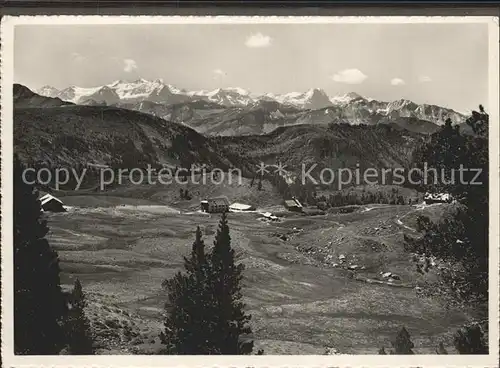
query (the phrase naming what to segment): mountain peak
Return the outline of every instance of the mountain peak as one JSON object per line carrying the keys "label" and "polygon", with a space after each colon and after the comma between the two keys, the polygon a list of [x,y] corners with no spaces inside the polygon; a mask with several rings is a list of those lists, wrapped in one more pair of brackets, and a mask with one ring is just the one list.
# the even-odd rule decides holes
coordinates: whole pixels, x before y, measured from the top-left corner
{"label": "mountain peak", "polygon": [[[324,90],[316,87],[300,92],[253,94],[244,88],[236,87],[225,87],[212,90],[188,91],[169,84],[165,84],[162,78],[151,80],[141,78],[133,80],[119,79],[109,84],[93,87],[81,87],[71,86],[61,90],[49,86],[45,86],[35,92],[43,96],[50,97],[57,97],[62,100],[77,103],[84,103],[90,99],[108,104],[122,103],[152,102],[163,105],[169,105],[192,101],[205,101],[228,107],[259,106],[259,101],[274,102],[304,110],[316,110],[333,106],[346,110],[350,113],[362,116],[373,113],[379,116],[400,117],[415,117],[433,122],[442,123],[445,115],[452,115],[453,121],[462,121],[463,117],[452,110],[433,105],[417,104],[407,99],[403,98],[390,102],[380,101],[365,97],[353,91],[330,98]],[[262,104],[268,107],[274,104]]]}
{"label": "mountain peak", "polygon": [[60,94],[60,91],[56,88],[49,85],[45,85],[39,89],[38,89],[34,91],[42,96],[51,97],[56,97],[59,92]]}
{"label": "mountain peak", "polygon": [[331,102],[334,104],[341,105],[345,105],[358,100],[365,100],[365,98],[359,94],[355,92],[350,92],[343,95],[337,96],[331,98]]}
{"label": "mountain peak", "polygon": [[124,80],[120,79],[118,80],[117,80],[107,85],[110,86],[115,86],[126,83]]}
{"label": "mountain peak", "polygon": [[140,78],[134,81],[132,82],[136,84],[143,83],[149,83],[149,81],[143,78]]}
{"label": "mountain peak", "polygon": [[345,95],[345,96],[352,99],[356,99],[363,98],[361,95],[355,92],[350,92],[346,94]]}
{"label": "mountain peak", "polygon": [[324,96],[322,95],[326,96],[326,92],[322,89],[318,88],[310,88],[306,93],[307,96],[319,96],[317,95]]}
{"label": "mountain peak", "polygon": [[223,90],[240,94],[241,95],[246,95],[244,96],[251,94],[248,91],[242,88],[238,87],[228,87],[224,89]]}

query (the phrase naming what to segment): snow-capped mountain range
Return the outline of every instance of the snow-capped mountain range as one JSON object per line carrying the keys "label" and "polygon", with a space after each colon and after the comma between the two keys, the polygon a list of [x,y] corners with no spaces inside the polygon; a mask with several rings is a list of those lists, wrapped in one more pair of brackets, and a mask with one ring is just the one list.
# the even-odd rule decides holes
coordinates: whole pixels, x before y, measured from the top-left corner
{"label": "snow-capped mountain range", "polygon": [[199,100],[211,102],[227,107],[240,107],[249,106],[260,101],[272,101],[302,109],[316,110],[331,106],[341,107],[351,114],[356,111],[384,116],[391,118],[406,117],[413,117],[442,125],[448,117],[455,123],[461,123],[465,119],[463,115],[451,109],[427,104],[417,104],[411,101],[403,99],[391,102],[385,102],[367,98],[353,92],[338,96],[330,97],[322,89],[314,88],[302,93],[294,92],[283,94],[254,94],[242,88],[220,88],[210,91],[187,91],[165,83],[160,78],[153,81],[142,79],[132,81],[118,80],[107,85],[88,88],[73,86],[60,90],[50,86],[45,86],[35,91],[40,95],[50,97],[57,97],[64,101],[68,101],[78,104],[99,104],[114,105],[133,104],[143,102],[153,102],[158,104],[169,105]]}

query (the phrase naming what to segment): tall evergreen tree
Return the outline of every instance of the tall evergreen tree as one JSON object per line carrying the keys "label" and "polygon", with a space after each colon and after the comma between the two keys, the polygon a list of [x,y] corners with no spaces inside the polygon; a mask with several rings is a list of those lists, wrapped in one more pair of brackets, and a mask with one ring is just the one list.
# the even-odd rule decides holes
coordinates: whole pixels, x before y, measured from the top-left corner
{"label": "tall evergreen tree", "polygon": [[62,322],[67,312],[65,299],[60,287],[58,255],[50,246],[45,237],[48,231],[47,222],[41,219],[41,208],[37,191],[23,180],[24,167],[16,156],[14,160],[14,341],[16,354],[50,355],[59,353],[64,343],[64,335],[62,327]]}
{"label": "tall evergreen tree", "polygon": [[484,334],[479,324],[470,324],[472,325],[465,326],[457,331],[454,337],[454,343],[455,347],[460,354],[488,354],[488,349]]}
{"label": "tall evergreen tree", "polygon": [[414,346],[413,342],[410,339],[410,335],[404,326],[399,331],[394,341],[391,342],[393,346],[394,350],[394,354],[413,354],[415,353],[411,350]]}
{"label": "tall evergreen tree", "polygon": [[94,354],[92,333],[89,321],[85,314],[85,309],[87,305],[81,283],[78,279],[74,282],[74,287],[70,296],[70,309],[68,315],[68,319],[66,323],[66,330],[69,350],[70,354],[77,355],[89,355]]}
{"label": "tall evergreen tree", "polygon": [[257,188],[260,192],[262,189],[262,175],[259,179],[258,186],[257,184]]}
{"label": "tall evergreen tree", "polygon": [[162,341],[167,347],[167,352],[175,354],[216,354],[217,352],[212,343],[213,325],[213,318],[210,314],[214,309],[209,307],[213,302],[213,298],[208,287],[207,277],[208,273],[208,264],[204,249],[205,247],[199,226],[196,231],[196,237],[192,247],[190,257],[184,257],[184,266],[186,273],[179,272],[171,279],[166,281],[165,286],[168,292],[167,317],[164,324],[166,329],[160,336]]}
{"label": "tall evergreen tree", "polygon": [[247,324],[251,318],[243,312],[244,305],[241,301],[241,291],[240,282],[242,277],[243,265],[235,265],[234,251],[231,247],[227,217],[223,214],[211,254],[205,254],[204,245],[199,227],[197,230],[190,257],[184,260],[185,273],[178,272],[172,279],[165,282],[169,300],[166,310],[165,330],[160,335],[162,341],[167,347],[167,352],[175,354],[250,354],[253,347],[253,342],[242,342],[241,336],[252,332]]}
{"label": "tall evergreen tree", "polygon": [[252,317],[244,313],[245,306],[242,300],[241,287],[242,275],[244,268],[243,264],[236,264],[235,259],[235,252],[231,245],[228,222],[226,213],[223,213],[220,221],[219,226],[214,243],[214,247],[210,256],[210,281],[215,300],[216,316],[216,344],[219,348],[221,354],[250,354],[253,348],[253,341],[244,342],[240,339],[243,335],[251,334],[251,329],[248,324]]}

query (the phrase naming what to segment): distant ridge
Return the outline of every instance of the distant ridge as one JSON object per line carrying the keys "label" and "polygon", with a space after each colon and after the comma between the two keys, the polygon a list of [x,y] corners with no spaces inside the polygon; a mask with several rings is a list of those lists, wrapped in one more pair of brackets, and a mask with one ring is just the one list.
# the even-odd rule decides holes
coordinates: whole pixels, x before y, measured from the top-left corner
{"label": "distant ridge", "polygon": [[315,110],[330,107],[340,107],[346,110],[347,115],[352,115],[355,110],[359,116],[378,115],[393,118],[403,117],[420,119],[440,125],[444,124],[446,119],[450,118],[454,124],[459,124],[465,121],[464,115],[452,109],[428,104],[420,104],[404,99],[388,102],[366,98],[353,91],[344,95],[329,97],[323,89],[313,88],[305,92],[293,92],[282,94],[276,94],[270,93],[258,95],[239,87],[219,88],[209,91],[187,91],[166,83],[161,79],[150,81],[143,78],[132,81],[117,80],[106,85],[87,88],[73,86],[60,90],[50,86],[45,86],[36,92],[43,96],[50,97],[57,97],[62,100],[80,104],[132,105],[142,102],[152,102],[164,105],[187,103],[199,100],[215,103],[227,107],[247,107],[261,101],[273,101],[289,106],[304,110]]}

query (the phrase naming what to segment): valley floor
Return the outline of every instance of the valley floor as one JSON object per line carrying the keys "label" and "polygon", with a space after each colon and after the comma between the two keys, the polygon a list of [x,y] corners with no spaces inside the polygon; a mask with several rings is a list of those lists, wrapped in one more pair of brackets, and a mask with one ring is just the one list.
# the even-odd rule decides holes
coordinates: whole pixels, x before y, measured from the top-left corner
{"label": "valley floor", "polygon": [[[410,332],[417,353],[432,353],[440,341],[453,352],[451,336],[468,318],[465,311],[445,309],[440,300],[416,294],[415,286],[424,281],[403,249],[403,234],[413,232],[415,214],[430,209],[420,206],[366,205],[352,213],[309,216],[294,214],[276,223],[261,222],[259,213],[230,213],[228,217],[232,242],[240,260],[246,265],[243,293],[250,314],[255,343],[255,350],[263,348],[266,354],[323,354],[327,346],[345,354],[376,354],[380,347],[391,348],[390,342],[402,325]],[[89,298],[88,315],[98,336],[99,354],[157,354],[161,348],[158,336],[162,328],[162,316],[166,295],[161,286],[163,281],[182,268],[182,257],[190,251],[196,226],[201,226],[206,246],[212,245],[220,216],[128,198],[109,197],[105,206],[96,206],[105,199],[89,196],[62,198],[69,207],[68,212],[48,214],[50,231],[48,240],[60,255],[63,286],[70,287],[75,278],[79,278]],[[380,278],[380,272],[393,272],[401,277],[393,282],[369,282]],[[349,265],[358,265],[356,272],[347,270]]]}

